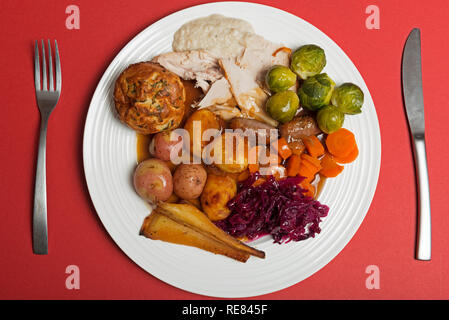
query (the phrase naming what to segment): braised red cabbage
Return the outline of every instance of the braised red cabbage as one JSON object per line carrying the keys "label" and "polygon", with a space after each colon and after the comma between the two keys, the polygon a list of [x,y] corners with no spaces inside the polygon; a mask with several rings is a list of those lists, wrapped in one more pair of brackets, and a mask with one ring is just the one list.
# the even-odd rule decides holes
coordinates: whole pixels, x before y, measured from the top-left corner
{"label": "braised red cabbage", "polygon": [[239,238],[245,237],[252,240],[271,233],[275,243],[285,243],[291,241],[300,241],[314,236],[321,231],[319,224],[322,218],[328,215],[329,208],[313,198],[303,195],[307,191],[301,188],[298,184],[305,178],[301,177],[288,177],[279,181],[271,176],[263,183],[257,186],[253,186],[254,182],[262,177],[259,173],[255,173],[238,185],[239,193],[226,204],[232,212],[226,219],[216,222],[216,225],[233,236]]}

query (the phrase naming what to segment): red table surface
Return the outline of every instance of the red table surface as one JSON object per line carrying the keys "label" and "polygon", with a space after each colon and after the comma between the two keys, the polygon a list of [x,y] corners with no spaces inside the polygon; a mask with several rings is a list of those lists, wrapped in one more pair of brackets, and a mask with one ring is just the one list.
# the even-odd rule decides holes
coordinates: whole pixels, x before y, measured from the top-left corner
{"label": "red table surface", "polygon": [[[131,261],[115,244],[102,225],[92,204],[85,182],[82,159],[82,139],[85,120],[91,97],[105,69],[123,46],[148,25],[173,12],[205,2],[193,0],[161,1],[136,0],[132,1],[42,0],[0,1],[1,59],[3,77],[0,87],[3,94],[0,121],[1,182],[0,187],[2,218],[0,225],[0,299],[199,299],[208,298],[172,287],[147,273]],[[302,282],[280,291],[257,297],[266,299],[449,299],[449,231],[447,183],[449,152],[445,135],[449,119],[448,61],[449,49],[447,16],[449,5],[446,1],[300,0],[296,1],[278,0],[261,2],[290,12],[318,27],[343,48],[361,73],[372,95],[379,119],[382,141],[382,161],[377,189],[369,211],[359,230],[340,254],[321,270]],[[403,45],[412,27],[421,27],[427,149],[430,180],[433,232],[433,253],[431,262],[414,261],[416,217],[416,192],[413,161],[407,123],[402,101],[400,71]],[[39,115],[35,100],[33,76],[33,49],[34,39],[57,38],[62,56],[63,84],[62,97],[50,119],[47,143],[47,160],[49,255],[40,256],[32,254],[32,210],[39,121]],[[65,27],[66,6],[76,4],[80,10],[80,30],[70,30]],[[380,8],[380,30],[369,30],[365,27],[366,7],[375,4]],[[80,290],[68,290],[65,285],[67,265],[78,265],[80,272]],[[369,264],[379,267],[380,288],[369,290],[365,284]]]}

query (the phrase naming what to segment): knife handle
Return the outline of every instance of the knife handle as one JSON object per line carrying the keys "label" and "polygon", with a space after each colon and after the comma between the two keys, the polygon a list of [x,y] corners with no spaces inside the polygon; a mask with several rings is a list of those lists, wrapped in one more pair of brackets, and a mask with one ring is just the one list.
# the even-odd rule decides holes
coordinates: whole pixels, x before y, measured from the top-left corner
{"label": "knife handle", "polygon": [[426,149],[424,134],[415,134],[413,137],[413,150],[418,187],[418,217],[417,232],[416,255],[416,259],[421,260],[431,260],[431,216],[430,199],[429,184],[427,164]]}

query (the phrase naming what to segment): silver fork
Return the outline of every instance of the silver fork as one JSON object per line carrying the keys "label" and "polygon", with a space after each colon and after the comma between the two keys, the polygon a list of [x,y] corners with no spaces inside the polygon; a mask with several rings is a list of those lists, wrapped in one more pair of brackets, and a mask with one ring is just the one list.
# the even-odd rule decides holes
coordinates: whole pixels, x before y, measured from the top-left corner
{"label": "silver fork", "polygon": [[[35,67],[35,88],[36,98],[40,113],[41,118],[39,143],[36,172],[35,189],[33,216],[33,252],[36,254],[48,254],[47,210],[46,179],[46,140],[48,119],[52,111],[56,105],[60,96],[62,79],[61,78],[61,68],[58,48],[56,40],[54,45],[55,49],[55,78],[53,75],[53,61],[50,40],[47,40],[48,48],[48,58],[46,56],[44,40],[41,40],[42,54],[42,69],[40,62],[38,41],[35,41],[35,59],[34,63]],[[47,59],[48,61],[48,69],[49,81],[47,81]],[[41,79],[41,70],[42,72],[42,82]]]}

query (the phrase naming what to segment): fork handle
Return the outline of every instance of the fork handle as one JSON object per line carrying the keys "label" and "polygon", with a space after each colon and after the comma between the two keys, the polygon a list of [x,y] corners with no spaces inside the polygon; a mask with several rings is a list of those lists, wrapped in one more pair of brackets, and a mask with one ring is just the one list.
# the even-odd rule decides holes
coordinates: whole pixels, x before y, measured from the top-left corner
{"label": "fork handle", "polygon": [[430,199],[429,184],[427,163],[425,139],[423,134],[421,135],[414,135],[413,140],[413,147],[418,187],[418,224],[416,250],[416,259],[421,260],[431,260],[431,216]]}
{"label": "fork handle", "polygon": [[47,132],[48,116],[44,114],[41,117],[40,131],[38,151],[36,171],[33,217],[33,252],[36,254],[47,254],[48,252],[47,215],[47,207],[46,184],[46,140]]}

